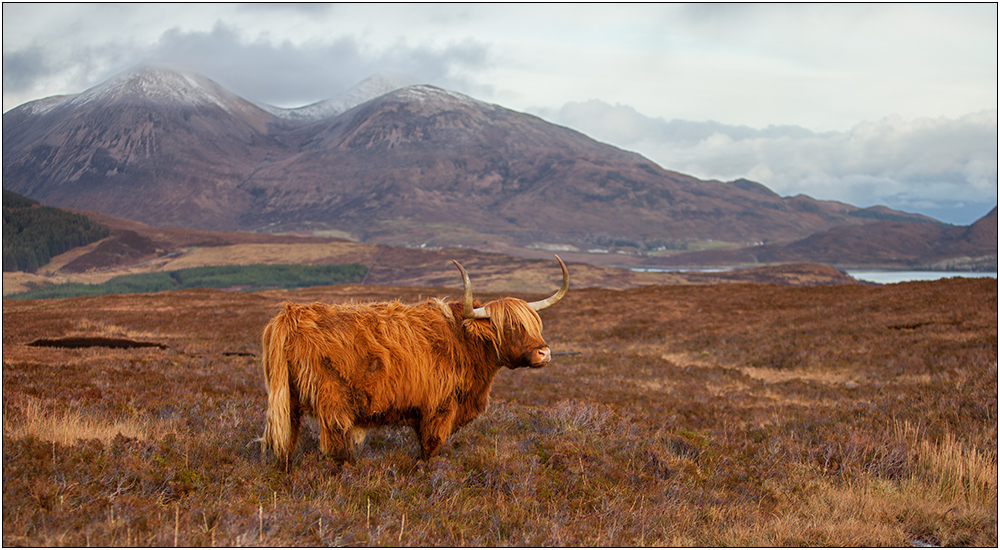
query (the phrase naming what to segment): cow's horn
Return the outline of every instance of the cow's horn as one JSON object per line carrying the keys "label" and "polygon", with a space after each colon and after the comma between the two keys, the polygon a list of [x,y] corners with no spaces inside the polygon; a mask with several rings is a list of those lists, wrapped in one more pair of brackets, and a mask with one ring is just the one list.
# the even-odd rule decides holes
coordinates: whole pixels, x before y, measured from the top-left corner
{"label": "cow's horn", "polygon": [[464,288],[463,316],[467,319],[483,319],[490,318],[484,307],[476,308],[473,307],[473,295],[471,287],[471,282],[466,271],[457,260],[452,260],[461,273],[463,278]]}
{"label": "cow's horn", "polygon": [[529,307],[537,311],[552,306],[561,299],[567,292],[569,288],[569,276],[566,266],[558,255],[555,255],[562,269],[563,279],[561,288],[553,295],[543,300],[528,303]]}

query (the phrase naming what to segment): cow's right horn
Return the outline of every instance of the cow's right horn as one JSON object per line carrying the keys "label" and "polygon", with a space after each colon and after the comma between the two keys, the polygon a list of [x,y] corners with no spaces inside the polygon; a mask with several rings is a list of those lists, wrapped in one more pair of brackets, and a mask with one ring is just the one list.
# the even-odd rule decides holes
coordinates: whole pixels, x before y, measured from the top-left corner
{"label": "cow's right horn", "polygon": [[553,295],[543,300],[528,303],[529,307],[537,311],[552,306],[557,302],[568,292],[569,286],[569,277],[567,269],[560,257],[557,254],[556,257],[561,267],[563,276],[563,280],[561,288]]}
{"label": "cow's right horn", "polygon": [[461,273],[463,278],[464,288],[463,316],[467,319],[486,319],[490,317],[485,308],[482,307],[478,308],[473,308],[473,295],[471,287],[471,282],[466,271],[457,260],[452,260]]}

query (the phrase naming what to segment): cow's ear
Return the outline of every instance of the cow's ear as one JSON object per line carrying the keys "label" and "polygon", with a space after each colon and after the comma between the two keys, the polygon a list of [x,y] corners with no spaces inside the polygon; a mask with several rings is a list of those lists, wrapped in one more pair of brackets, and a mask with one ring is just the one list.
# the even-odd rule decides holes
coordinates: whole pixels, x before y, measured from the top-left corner
{"label": "cow's ear", "polygon": [[488,318],[484,319],[464,319],[462,322],[462,326],[466,333],[471,336],[477,338],[490,338],[493,334],[493,329],[492,324]]}

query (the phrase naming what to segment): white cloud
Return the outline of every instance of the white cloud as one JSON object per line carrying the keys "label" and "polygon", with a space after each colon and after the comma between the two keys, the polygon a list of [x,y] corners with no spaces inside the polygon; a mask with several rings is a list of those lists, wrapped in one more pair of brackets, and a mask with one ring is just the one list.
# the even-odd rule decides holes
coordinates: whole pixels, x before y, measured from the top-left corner
{"label": "white cloud", "polygon": [[666,168],[703,178],[727,181],[745,177],[764,184],[783,195],[805,194],[822,199],[838,200],[861,206],[881,204],[904,210],[923,212],[953,223],[969,224],[997,203],[997,110],[984,111],[953,119],[943,117],[906,119],[897,115],[857,124],[846,132],[815,133],[801,127],[789,126],[759,129],[708,122],[670,121],[645,116],[630,107],[590,101],[583,103],[569,103],[558,110],[536,109],[536,113],[554,122],[578,129],[597,139],[642,153]]}

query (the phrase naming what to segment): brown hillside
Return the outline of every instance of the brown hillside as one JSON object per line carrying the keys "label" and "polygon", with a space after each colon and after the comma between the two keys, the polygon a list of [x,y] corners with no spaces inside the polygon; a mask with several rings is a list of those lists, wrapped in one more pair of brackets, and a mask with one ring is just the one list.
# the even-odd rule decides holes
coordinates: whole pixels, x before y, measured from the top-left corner
{"label": "brown hillside", "polygon": [[102,270],[137,263],[142,260],[154,258],[160,251],[151,239],[140,235],[134,231],[126,230],[116,230],[112,235],[104,239],[89,251],[77,257],[63,266],[62,270],[67,273],[80,273],[95,270]]}
{"label": "brown hillside", "polygon": [[959,255],[976,256],[985,254],[991,251],[996,255],[998,242],[998,220],[997,209],[995,206],[988,214],[968,227],[961,227],[953,228],[951,232],[951,238],[937,246],[932,254],[940,259],[952,258]]}
{"label": "brown hillside", "polygon": [[985,246],[991,244],[996,244],[998,240],[998,216],[997,207],[994,207],[988,214],[970,226],[964,235],[965,239],[974,244]]}
{"label": "brown hillside", "polygon": [[895,221],[880,221],[862,226],[843,226],[824,231],[793,242],[768,244],[754,247],[696,252],[645,260],[650,265],[741,265],[760,263],[786,263],[806,260],[841,266],[921,267],[971,269],[996,269],[997,253],[997,216],[995,207],[992,212],[970,226],[949,226],[938,224]]}

